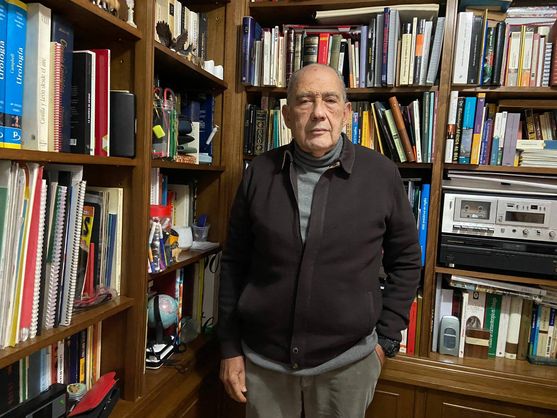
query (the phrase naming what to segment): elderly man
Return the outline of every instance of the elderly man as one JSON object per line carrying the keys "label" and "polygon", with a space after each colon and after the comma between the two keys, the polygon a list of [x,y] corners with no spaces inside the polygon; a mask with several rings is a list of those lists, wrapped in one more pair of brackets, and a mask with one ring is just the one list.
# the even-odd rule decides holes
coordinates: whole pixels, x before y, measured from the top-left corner
{"label": "elderly man", "polygon": [[[219,334],[222,355],[221,378],[229,395],[239,402],[247,402],[247,417],[299,417],[303,408],[306,417],[362,418],[372,398],[385,356],[394,356],[397,352],[402,330],[406,327],[409,308],[419,282],[420,253],[415,222],[396,166],[390,160],[371,150],[352,144],[341,131],[352,111],[343,82],[333,68],[313,63],[291,76],[283,117],[293,136],[293,142],[256,158],[246,170],[232,207],[228,240],[222,260],[220,292]],[[381,263],[388,275],[384,291],[380,289],[378,274]]]}

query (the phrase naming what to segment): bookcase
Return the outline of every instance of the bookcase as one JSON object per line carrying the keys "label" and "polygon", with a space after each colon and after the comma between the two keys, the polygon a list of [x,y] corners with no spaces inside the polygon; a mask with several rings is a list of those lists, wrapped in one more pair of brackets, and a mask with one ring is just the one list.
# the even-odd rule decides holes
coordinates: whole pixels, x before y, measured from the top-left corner
{"label": "bookcase", "polygon": [[[127,10],[126,1],[120,1],[119,16],[114,16],[88,0],[45,0],[40,2],[65,19],[74,28],[74,49],[110,48],[111,52],[110,90],[127,90],[135,94],[136,131],[135,136],[135,158],[105,157],[55,152],[47,152],[0,148],[0,159],[48,164],[57,163],[83,166],[84,177],[88,185],[124,188],[122,253],[121,294],[111,301],[74,315],[70,326],[43,331],[40,336],[0,351],[0,369],[5,367],[39,350],[102,321],[101,374],[113,370],[117,372],[122,398],[112,416],[147,416],[143,408],[165,407],[154,416],[174,415],[174,408],[184,408],[191,412],[190,416],[201,416],[198,400],[201,383],[217,364],[214,338],[201,336],[191,343],[185,353],[174,356],[174,367],[145,372],[145,356],[148,274],[146,245],[148,236],[151,168],[158,168],[178,183],[197,182],[197,213],[206,213],[211,224],[210,240],[222,243],[231,196],[228,190],[235,181],[228,178],[224,167],[235,164],[236,157],[226,139],[232,131],[228,125],[233,119],[224,112],[230,98],[224,94],[228,87],[229,72],[227,59],[233,53],[227,50],[230,29],[227,22],[231,13],[226,0],[182,2],[192,10],[206,12],[208,17],[208,57],[226,68],[223,81],[155,40],[155,0],[135,0],[135,28],[126,23]],[[151,158],[153,100],[152,96],[155,74],[178,93],[201,92],[215,96],[214,123],[221,128],[213,139],[213,161],[211,165],[186,164]],[[151,276],[152,281],[196,262],[211,252],[188,251],[164,273]],[[163,403],[158,399],[177,387],[181,388],[180,396],[172,402]],[[216,397],[220,397],[215,377],[210,386]],[[217,403],[206,401],[209,406],[216,407]]]}
{"label": "bookcase", "polygon": [[[400,102],[421,96],[424,91],[435,91],[438,95],[433,161],[429,163],[398,163],[402,177],[416,177],[431,184],[426,261],[422,271],[423,302],[419,344],[413,356],[401,354],[394,359],[388,359],[384,367],[368,417],[394,416],[399,417],[484,417],[491,416],[534,417],[548,417],[557,415],[557,405],[553,400],[557,370],[549,366],[532,365],[525,361],[516,361],[499,358],[482,360],[468,357],[462,358],[443,355],[432,351],[433,316],[435,305],[435,285],[443,273],[519,283],[555,286],[553,280],[495,274],[444,267],[437,263],[442,203],[442,183],[448,171],[456,169],[472,172],[556,175],[554,169],[537,167],[508,167],[444,163],[444,158],[450,91],[457,90],[460,95],[473,96],[483,91],[490,101],[503,99],[517,107],[527,107],[529,103],[543,99],[548,103],[557,96],[555,90],[549,87],[478,87],[453,85],[454,52],[457,34],[458,0],[434,1],[370,1],[304,0],[260,1],[256,0],[237,5],[242,15],[251,16],[264,28],[286,24],[315,25],[314,13],[318,11],[375,6],[387,7],[399,4],[414,5],[416,10],[426,3],[435,3],[440,5],[439,16],[445,16],[445,29],[438,81],[434,86],[424,86],[348,88],[349,100],[385,101],[394,94]],[[246,104],[257,104],[263,99],[286,97],[286,87],[267,87],[241,86],[242,106],[235,109],[239,119]],[[539,2],[521,2],[514,1],[513,5],[531,6]],[[246,155],[246,161],[254,157]]]}

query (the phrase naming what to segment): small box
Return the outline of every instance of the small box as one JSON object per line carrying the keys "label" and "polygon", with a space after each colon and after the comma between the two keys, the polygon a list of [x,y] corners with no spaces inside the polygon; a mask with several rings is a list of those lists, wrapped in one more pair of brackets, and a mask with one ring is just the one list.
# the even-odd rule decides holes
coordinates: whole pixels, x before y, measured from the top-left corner
{"label": "small box", "polygon": [[488,359],[488,353],[490,333],[488,329],[471,328],[467,328],[466,331],[464,353],[464,357],[471,357],[484,359]]}

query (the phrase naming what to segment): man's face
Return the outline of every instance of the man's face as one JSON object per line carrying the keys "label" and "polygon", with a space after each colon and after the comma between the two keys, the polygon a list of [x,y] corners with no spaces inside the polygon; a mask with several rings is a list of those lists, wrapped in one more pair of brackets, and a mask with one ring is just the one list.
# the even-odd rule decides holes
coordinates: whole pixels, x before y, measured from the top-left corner
{"label": "man's face", "polygon": [[344,125],[350,113],[351,104],[344,101],[342,83],[332,68],[317,66],[311,66],[301,70],[293,94],[289,99],[289,104],[283,106],[282,111],[286,126],[291,129],[295,141],[302,150],[316,157],[321,157],[334,148],[339,139]]}

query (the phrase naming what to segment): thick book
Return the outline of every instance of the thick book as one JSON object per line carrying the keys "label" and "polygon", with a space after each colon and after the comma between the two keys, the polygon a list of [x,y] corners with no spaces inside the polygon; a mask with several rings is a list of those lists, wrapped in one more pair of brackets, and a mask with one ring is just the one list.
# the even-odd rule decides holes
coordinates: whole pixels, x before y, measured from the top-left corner
{"label": "thick book", "polygon": [[408,162],[415,162],[416,160],[413,149],[404,121],[401,111],[399,103],[395,95],[388,99],[389,103],[396,126],[399,135],[401,140],[406,158]]}
{"label": "thick book", "polygon": [[495,40],[494,50],[493,67],[493,73],[492,77],[491,84],[496,86],[501,85],[501,69],[503,65],[504,53],[505,38],[506,26],[504,22],[498,22],[496,27]]}
{"label": "thick book", "polygon": [[25,117],[22,122],[22,148],[31,150],[48,151],[48,126],[50,121],[48,117],[49,112],[50,50],[51,13],[50,9],[38,3],[30,3],[28,7],[28,11],[25,65],[24,80],[24,90],[23,113]]}
{"label": "thick book", "polygon": [[69,144],[71,153],[88,154],[92,154],[91,144],[94,143],[95,124],[94,115],[95,64],[96,55],[91,51],[74,51],[73,56],[73,66],[71,100],[71,131]]}
{"label": "thick book", "polygon": [[433,40],[427,73],[426,78],[426,85],[433,85],[437,79],[438,75],[442,49],[443,45],[445,25],[445,17],[438,17],[435,28],[435,32]]}
{"label": "thick book", "polygon": [[471,148],[470,155],[470,164],[478,165],[480,161],[480,150],[482,139],[483,130],[485,118],[485,112],[486,108],[485,103],[485,93],[478,93],[477,97],[473,131]]}
{"label": "thick book", "polygon": [[253,85],[255,74],[255,60],[254,41],[261,38],[261,27],[252,16],[244,16],[242,20],[242,62],[241,83],[248,85]]}
{"label": "thick book", "polygon": [[[6,45],[7,23],[7,4],[5,0],[0,0],[0,68],[4,69],[6,60]],[[0,71],[0,115],[3,115],[5,111],[5,71]],[[0,116],[0,148],[4,148],[4,118]]]}
{"label": "thick book", "polygon": [[21,131],[23,111],[23,97],[25,62],[26,30],[27,24],[27,5],[19,0],[7,0],[7,23],[6,50],[5,61],[11,65],[5,65],[5,94],[4,98],[5,102],[4,117],[4,148],[21,149]]}
{"label": "thick book", "polygon": [[61,94],[63,63],[63,48],[61,44],[56,42],[50,42],[50,95],[49,118],[48,151],[55,152],[61,151],[62,123],[62,94]]}
{"label": "thick book", "polygon": [[468,84],[468,73],[470,58],[470,53],[472,41],[472,30],[474,19],[474,12],[462,12],[458,14],[458,21],[455,45],[453,72],[453,84]]}
{"label": "thick book", "polygon": [[59,15],[53,14],[52,18],[51,33],[51,41],[59,43],[62,46],[63,62],[61,77],[61,152],[70,152],[71,116],[71,92],[72,82],[73,44],[74,34],[73,27],[64,19]]}
{"label": "thick book", "polygon": [[427,241],[428,220],[429,214],[429,208],[431,184],[423,184],[422,189],[420,207],[420,215],[418,233],[418,237],[419,243],[421,250],[421,262],[422,266],[425,266],[426,259]]}

